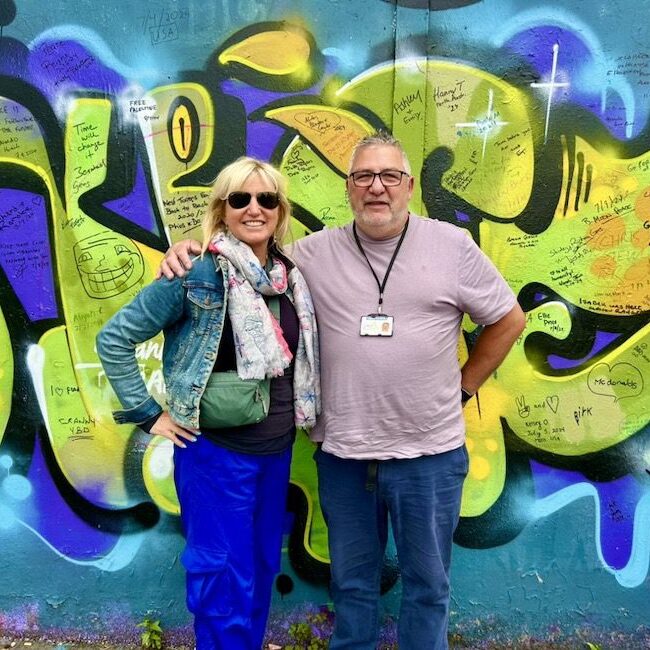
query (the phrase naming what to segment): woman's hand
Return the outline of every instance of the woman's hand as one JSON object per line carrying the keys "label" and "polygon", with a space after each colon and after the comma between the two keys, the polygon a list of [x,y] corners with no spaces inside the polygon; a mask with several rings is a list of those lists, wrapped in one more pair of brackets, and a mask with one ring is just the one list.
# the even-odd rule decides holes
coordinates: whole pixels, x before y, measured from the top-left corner
{"label": "woman's hand", "polygon": [[170,440],[176,445],[185,449],[186,445],[183,441],[186,440],[194,443],[197,439],[195,434],[199,432],[193,432],[184,428],[175,422],[171,417],[168,412],[164,411],[151,428],[150,433],[154,435],[158,435],[166,438]]}

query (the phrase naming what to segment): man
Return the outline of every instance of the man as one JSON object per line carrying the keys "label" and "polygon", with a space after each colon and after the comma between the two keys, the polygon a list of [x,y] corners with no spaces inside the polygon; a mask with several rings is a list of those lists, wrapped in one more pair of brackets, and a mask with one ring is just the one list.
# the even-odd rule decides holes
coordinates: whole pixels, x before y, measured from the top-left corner
{"label": "man", "polygon": [[[317,232],[296,243],[292,252],[311,288],[319,324],[323,411],[311,437],[322,444],[316,452],[321,506],[328,525],[335,623],[330,649],[374,650],[378,639],[380,577],[390,517],[403,581],[398,633],[401,650],[447,649],[449,573],[453,532],[459,519],[462,486],[468,467],[461,408],[502,361],[526,323],[514,295],[493,265],[465,233],[452,225],[408,214],[408,203],[415,185],[403,147],[392,136],[380,133],[359,141],[352,155],[346,186],[355,221],[343,227]],[[458,367],[457,344],[464,312],[484,327],[462,369]],[[197,251],[196,246],[180,242],[162,265],[164,275],[181,274],[190,264],[187,250]]]}

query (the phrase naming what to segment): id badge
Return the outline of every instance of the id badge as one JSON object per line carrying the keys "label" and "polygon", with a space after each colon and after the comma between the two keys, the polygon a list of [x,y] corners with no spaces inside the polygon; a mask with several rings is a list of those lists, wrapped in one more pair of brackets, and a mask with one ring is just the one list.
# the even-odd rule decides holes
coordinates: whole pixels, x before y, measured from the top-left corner
{"label": "id badge", "polygon": [[394,320],[392,316],[377,313],[375,314],[369,314],[361,317],[360,326],[360,335],[363,336],[386,337],[391,337],[393,334],[393,326]]}

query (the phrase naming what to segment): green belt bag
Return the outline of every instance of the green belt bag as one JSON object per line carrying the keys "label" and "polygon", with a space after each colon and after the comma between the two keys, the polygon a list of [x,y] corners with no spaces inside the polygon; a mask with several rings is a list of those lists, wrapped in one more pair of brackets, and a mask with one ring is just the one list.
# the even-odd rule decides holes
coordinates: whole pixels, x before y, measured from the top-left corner
{"label": "green belt bag", "polygon": [[[237,371],[227,371],[223,372],[213,372],[208,380],[205,390],[200,402],[200,410],[199,423],[201,427],[214,429],[227,428],[258,423],[265,419],[268,415],[270,404],[270,379],[242,379],[238,376]],[[279,301],[277,297],[269,299],[269,307],[279,323]]]}

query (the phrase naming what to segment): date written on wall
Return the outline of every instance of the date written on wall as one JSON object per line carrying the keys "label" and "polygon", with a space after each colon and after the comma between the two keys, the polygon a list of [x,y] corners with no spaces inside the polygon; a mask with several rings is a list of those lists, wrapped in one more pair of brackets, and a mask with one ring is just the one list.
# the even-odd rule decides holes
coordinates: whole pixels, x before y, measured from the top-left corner
{"label": "date written on wall", "polygon": [[167,9],[158,11],[148,11],[146,15],[140,16],[140,20],[143,34],[149,34],[151,43],[153,45],[178,39],[179,35],[179,28],[189,17],[189,11],[186,9]]}

